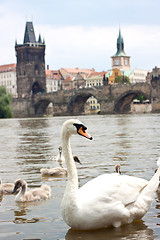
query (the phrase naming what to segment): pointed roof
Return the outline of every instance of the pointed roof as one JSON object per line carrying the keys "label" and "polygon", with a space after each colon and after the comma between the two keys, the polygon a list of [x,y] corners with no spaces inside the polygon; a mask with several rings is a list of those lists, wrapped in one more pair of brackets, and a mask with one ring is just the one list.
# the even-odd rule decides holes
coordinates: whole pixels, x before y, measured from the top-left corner
{"label": "pointed roof", "polygon": [[119,29],[119,35],[117,39],[117,50],[116,54],[113,55],[113,57],[114,57],[121,56],[119,57],[123,56],[127,56],[124,50],[124,42],[122,37],[120,27]]}
{"label": "pointed roof", "polygon": [[31,22],[26,22],[26,25],[24,37],[24,43],[23,41],[24,45],[26,43],[36,43],[35,33],[34,32],[33,23]]}
{"label": "pointed roof", "polygon": [[39,34],[38,43],[41,43],[42,45],[42,41],[41,34]]}

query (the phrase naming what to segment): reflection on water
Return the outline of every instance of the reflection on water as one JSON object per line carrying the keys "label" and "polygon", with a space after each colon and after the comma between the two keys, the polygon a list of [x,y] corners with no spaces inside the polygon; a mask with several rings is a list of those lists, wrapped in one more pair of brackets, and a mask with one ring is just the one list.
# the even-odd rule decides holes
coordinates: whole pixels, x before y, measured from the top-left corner
{"label": "reflection on water", "polygon": [[0,202],[1,202],[3,198],[3,194],[0,194]]}
{"label": "reflection on water", "polygon": [[70,229],[69,230],[66,235],[65,238],[67,240],[80,240],[78,239],[85,240],[104,240],[108,239],[110,240],[115,239],[113,240],[125,239],[148,240],[148,239],[153,240],[154,238],[153,230],[148,228],[143,222],[144,221],[138,221],[131,224],[123,226],[120,228],[115,229],[115,228],[104,229],[96,231],[78,231]]}
{"label": "reflection on water", "polygon": [[48,126],[47,121],[47,119],[39,120],[40,121],[30,119],[29,121],[23,120],[25,121],[20,121],[21,130],[20,131],[20,141],[17,150],[19,162],[19,164],[32,164],[36,163],[41,160],[46,160],[46,153],[53,147],[50,143],[50,140],[48,134],[46,136],[46,131]]}
{"label": "reflection on water", "polygon": [[[88,239],[96,240],[111,239],[116,239],[120,240],[125,239],[160,239],[159,227],[160,211],[160,195],[157,193],[157,198],[153,203],[151,208],[143,220],[117,229],[112,228],[103,230],[89,232],[75,231],[69,228],[62,219],[60,208],[61,201],[66,183],[66,177],[62,178],[44,177],[41,176],[40,169],[45,167],[49,168],[58,167],[59,163],[54,158],[58,153],[58,148],[61,144],[60,134],[62,123],[70,117],[56,117],[52,118],[20,119],[0,119],[0,176],[4,182],[14,182],[17,178],[21,178],[27,181],[29,189],[40,186],[45,183],[51,186],[52,192],[51,198],[47,201],[27,203],[15,203],[15,195],[0,195],[0,239],[6,240],[39,239],[54,239],[68,240]],[[149,180],[155,172],[157,158],[160,154],[159,150],[160,148],[160,114],[148,114],[146,115],[118,115],[96,116],[82,116],[78,117],[88,128],[88,133],[93,136],[93,141],[87,141],[86,139],[72,136],[71,143],[73,154],[78,156],[83,165],[77,164],[79,179],[79,185],[81,186],[86,182],[100,174],[114,172],[116,163],[121,164],[121,170],[122,174],[129,174]]]}
{"label": "reflection on water", "polygon": [[44,222],[49,221],[50,219],[46,217],[40,217],[42,218],[36,217],[34,217],[30,219],[27,218],[28,212],[30,211],[30,207],[35,206],[41,206],[39,205],[43,206],[45,203],[45,201],[38,201],[34,202],[16,202],[16,204],[18,208],[19,209],[14,210],[14,214],[15,218],[14,218],[13,222],[17,224],[25,223],[29,223]]}

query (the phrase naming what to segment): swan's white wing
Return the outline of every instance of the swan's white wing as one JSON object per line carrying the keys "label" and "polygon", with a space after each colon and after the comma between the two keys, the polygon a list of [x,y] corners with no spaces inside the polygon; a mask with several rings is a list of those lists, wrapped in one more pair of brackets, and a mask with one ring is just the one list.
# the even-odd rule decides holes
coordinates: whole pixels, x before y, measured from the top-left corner
{"label": "swan's white wing", "polygon": [[143,179],[125,175],[113,174],[103,174],[92,180],[88,182],[78,190],[78,198],[83,207],[83,202],[86,206],[87,202],[89,205],[93,204],[98,204],[98,202],[104,203],[104,204],[108,203],[108,204],[117,202],[121,203],[125,206],[132,203],[136,201],[141,191],[148,183],[149,182]]}

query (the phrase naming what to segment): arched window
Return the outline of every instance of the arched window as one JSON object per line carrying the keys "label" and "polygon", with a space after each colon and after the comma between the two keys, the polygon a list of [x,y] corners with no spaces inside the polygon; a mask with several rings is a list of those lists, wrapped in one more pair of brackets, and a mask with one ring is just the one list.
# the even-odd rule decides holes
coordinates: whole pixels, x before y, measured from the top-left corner
{"label": "arched window", "polygon": [[35,82],[32,87],[32,92],[33,94],[42,93],[45,91],[39,86],[38,82]]}

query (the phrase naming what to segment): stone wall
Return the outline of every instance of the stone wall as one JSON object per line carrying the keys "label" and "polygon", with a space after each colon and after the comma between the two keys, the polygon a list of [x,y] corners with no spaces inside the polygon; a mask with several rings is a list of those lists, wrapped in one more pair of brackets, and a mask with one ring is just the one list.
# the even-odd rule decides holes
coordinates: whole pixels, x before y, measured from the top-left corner
{"label": "stone wall", "polygon": [[131,113],[148,113],[152,112],[152,104],[136,104],[132,103],[131,106],[130,114]]}
{"label": "stone wall", "polygon": [[34,116],[35,114],[34,108],[32,104],[32,101],[27,99],[13,99],[12,102],[13,117],[17,118],[26,117]]}

